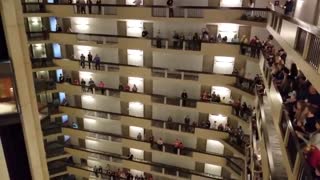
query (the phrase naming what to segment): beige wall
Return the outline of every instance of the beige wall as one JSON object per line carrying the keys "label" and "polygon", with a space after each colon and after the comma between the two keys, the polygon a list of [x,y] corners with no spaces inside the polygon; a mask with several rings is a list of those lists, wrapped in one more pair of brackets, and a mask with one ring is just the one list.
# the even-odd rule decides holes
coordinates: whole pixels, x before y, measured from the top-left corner
{"label": "beige wall", "polygon": [[153,93],[167,96],[172,97],[180,97],[183,90],[186,90],[189,98],[198,99],[200,96],[200,84],[194,81],[185,81],[169,79],[161,79],[157,80],[154,80],[153,83]]}
{"label": "beige wall", "polygon": [[184,119],[188,114],[192,122],[194,121],[198,122],[199,115],[197,111],[194,109],[180,107],[174,106],[157,104],[153,104],[152,109],[152,118],[155,119],[163,120],[167,120],[170,115],[173,119],[173,122],[177,122],[184,123]]}

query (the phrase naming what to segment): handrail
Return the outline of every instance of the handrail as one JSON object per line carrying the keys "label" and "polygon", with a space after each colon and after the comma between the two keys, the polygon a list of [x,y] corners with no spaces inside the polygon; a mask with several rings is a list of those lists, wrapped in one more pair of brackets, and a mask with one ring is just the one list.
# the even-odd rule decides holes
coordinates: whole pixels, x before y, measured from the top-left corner
{"label": "handrail", "polygon": [[[281,119],[284,119],[287,126],[284,135],[288,133],[292,136],[290,137],[293,138],[293,142],[296,149],[297,149],[297,153],[295,156],[300,158],[299,160],[301,161],[299,166],[300,166],[298,170],[299,170],[299,172],[298,176],[299,176],[303,173],[302,171],[306,168],[308,172],[311,167],[307,164],[303,154],[301,150],[300,152],[301,147],[299,141],[299,140],[294,129],[287,110],[285,104],[283,104],[282,107],[282,112]],[[291,168],[293,171],[297,160],[299,159],[295,159],[295,162],[290,162]],[[275,84],[274,84],[275,83],[271,78],[271,83],[273,83],[274,85],[275,89],[280,96],[281,97],[279,90]],[[263,54],[265,63],[266,63],[266,58],[264,52]],[[273,172],[275,170],[271,168],[271,172]],[[281,120],[280,123],[281,125],[283,122],[283,120]],[[301,177],[302,179],[304,180],[305,178],[306,177]],[[289,158],[288,157],[289,161],[293,161]],[[287,156],[289,156],[288,153],[287,151]],[[268,66],[267,64],[264,65]],[[271,76],[270,74],[267,75]],[[282,16],[284,16],[283,14]],[[263,129],[265,129],[264,127]],[[266,147],[268,147],[267,145]],[[271,174],[272,176],[272,173]]]}
{"label": "handrail", "polygon": [[149,161],[137,159],[129,160],[128,157],[117,154],[105,152],[103,151],[95,150],[87,148],[80,147],[75,145],[68,145],[70,144],[64,146],[67,148],[74,149],[91,153],[102,155],[109,156],[120,159],[125,160],[132,161],[138,163],[146,164],[152,166],[169,169],[177,171],[182,172],[189,174],[195,175],[208,178],[221,179],[225,179],[234,180],[231,178],[226,178],[219,176],[209,174],[198,172],[197,171],[184,168],[172,166],[170,165],[160,163]]}
{"label": "handrail", "polygon": [[[98,134],[110,136],[118,138],[126,139],[140,142],[149,143],[151,142],[147,140],[138,140],[138,139],[127,136],[121,135],[105,132],[99,131],[95,131],[83,128],[72,128],[71,126],[67,125],[63,125],[62,128],[77,130],[86,132]],[[201,153],[209,155],[217,156],[218,157],[225,158],[230,161],[230,159],[234,159],[243,161],[243,159],[238,157],[227,155],[226,155],[215,153],[203,151],[196,149],[188,147],[184,147],[183,149],[185,150],[189,150],[189,151]],[[238,167],[236,168],[242,169],[242,167],[241,167],[232,161],[230,162]],[[165,146],[173,146],[173,145],[168,143],[164,143]],[[153,142],[156,143],[156,141]]]}
{"label": "handrail", "polygon": [[[95,89],[100,90],[102,89],[105,90],[117,92],[121,92],[134,94],[149,95],[153,97],[158,97],[170,99],[174,99],[179,100],[183,98],[179,97],[175,97],[157,94],[150,93],[138,92],[127,91],[111,88],[107,88],[95,87]],[[185,100],[189,102],[191,101],[194,102],[208,103],[211,104],[215,104],[225,106],[232,106],[232,104],[228,103],[219,102],[221,103],[215,102],[209,102],[201,101],[201,99],[195,99],[189,98]],[[82,87],[81,85],[77,84],[72,84],[68,83],[72,86],[75,86]],[[91,86],[86,85],[85,87],[87,88]],[[185,106],[183,107],[187,107],[191,108],[189,106]]]}
{"label": "handrail", "polygon": [[[112,115],[121,116],[127,117],[138,118],[151,121],[166,122],[168,121],[162,120],[149,118],[136,116],[126,114],[118,113],[111,112],[98,110],[83,108],[84,107],[72,106],[68,105],[66,106],[62,106],[60,107],[65,107],[75,109],[79,109],[87,111],[92,111],[100,113],[104,113]],[[196,126],[196,128],[205,129],[215,131],[222,133],[224,133],[228,134],[228,132],[224,131],[222,131],[214,129],[210,129],[204,128],[200,126]],[[171,122],[169,123],[181,125],[185,125],[186,124],[175,122]],[[191,124],[190,126],[192,126]]]}
{"label": "handrail", "polygon": [[[213,7],[205,6],[173,6],[174,8],[189,9],[213,9],[232,10],[242,10],[267,11],[267,12],[271,10],[268,8],[260,8],[242,7],[225,7],[211,6]],[[162,5],[141,5],[137,6],[135,5],[117,4],[91,4],[92,7],[98,6],[107,7],[135,7],[142,8],[140,7],[151,8],[168,8],[168,6]],[[31,4],[38,5],[42,4],[45,5],[86,5],[86,6],[89,4],[81,3],[49,3],[45,2],[41,3],[37,2],[22,2],[22,5],[33,5]]]}
{"label": "handrail", "polygon": [[[118,89],[110,88],[105,88],[95,87],[95,89],[99,90],[103,89],[105,90],[112,91],[116,92],[121,93],[121,92],[134,94],[149,95],[149,96],[157,98],[158,97],[162,98],[173,99],[179,100],[182,98],[178,97],[170,97],[163,95],[154,94],[150,93],[135,92],[129,91],[122,91]],[[219,102],[221,103],[214,102],[208,101],[210,102],[204,101],[203,101],[200,99],[186,99],[187,102],[198,102],[203,103],[214,104],[224,106],[228,106],[233,108],[233,105],[229,103],[230,104],[226,103]],[[238,117],[245,122],[248,123],[248,120],[244,119],[238,115],[232,114]],[[72,86],[80,86],[81,88],[81,85],[73,84],[69,84]],[[204,128],[199,126],[200,128],[205,129],[207,128]],[[191,107],[189,106],[184,106],[189,108]],[[85,86],[87,88],[91,86]],[[183,124],[181,123],[181,125],[185,125]],[[158,120],[161,121],[163,120]],[[162,104],[161,102],[160,104]]]}
{"label": "handrail", "polygon": [[310,33],[319,37],[320,37],[320,28],[318,26],[311,24],[305,22],[293,17],[287,16],[279,12],[275,11],[269,11],[273,14],[278,16],[279,17],[280,17],[285,20],[295,24],[299,26],[302,29],[308,32],[309,33]]}
{"label": "handrail", "polygon": [[[215,75],[231,77],[235,77],[246,81],[253,82],[255,81],[253,79],[249,79],[245,77],[237,75],[238,74],[220,74],[212,72],[198,71],[192,70],[174,69],[173,70],[175,71],[171,71],[173,69],[170,69],[170,73],[171,72],[178,72],[191,73],[204,74]],[[169,68],[156,67],[144,66],[140,66],[127,64],[121,63],[104,62],[100,62],[100,64],[120,66],[130,67],[141,68],[149,68],[152,70],[169,70]],[[80,60],[79,59],[71,58],[62,58],[67,60],[80,62]],[[61,60],[59,59],[55,58],[58,60]],[[87,62],[86,60],[85,65]]]}

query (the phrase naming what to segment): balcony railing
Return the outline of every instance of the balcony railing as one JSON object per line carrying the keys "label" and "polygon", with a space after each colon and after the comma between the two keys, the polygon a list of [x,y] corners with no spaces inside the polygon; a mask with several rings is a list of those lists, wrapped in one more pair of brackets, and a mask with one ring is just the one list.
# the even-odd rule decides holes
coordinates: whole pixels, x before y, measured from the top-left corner
{"label": "balcony railing", "polygon": [[[128,160],[128,157],[116,154],[109,153],[107,152],[99,151],[87,148],[83,148],[73,145],[68,145],[65,147],[72,149],[83,151],[96,154],[103,155],[111,156],[112,158],[116,158],[124,160],[132,161],[136,163],[146,164],[151,166],[151,171],[152,171],[169,175],[176,177],[187,177],[189,180],[191,177],[191,175],[195,175],[206,178],[223,179],[225,178],[219,176],[206,174],[204,173],[193,170],[182,168],[177,167],[164,164],[156,162],[149,161],[136,159],[130,160]],[[172,173],[175,172],[177,173]]]}
{"label": "balcony railing", "polygon": [[[310,180],[314,179],[314,171],[306,161],[302,152],[302,147],[298,138],[292,122],[291,122],[287,105],[283,104],[280,110],[281,114],[278,121],[280,121],[278,125],[282,136],[282,141],[286,149],[286,155],[288,158],[291,170],[293,174],[297,175],[297,179],[302,180]],[[273,80],[272,74],[268,64],[264,58],[265,61],[263,67],[265,78],[267,81],[269,89],[274,88],[279,97],[282,97],[278,89],[276,88],[277,86]],[[270,164],[270,170],[271,176],[274,176],[274,164]],[[281,103],[285,101],[281,99],[279,102],[272,102],[275,103]],[[269,147],[268,143],[266,146]],[[265,129],[267,128],[262,128]]]}
{"label": "balcony railing", "polygon": [[33,68],[38,68],[51,67],[55,66],[52,60],[53,59],[47,58],[31,58],[32,69]]}
{"label": "balcony railing", "polygon": [[49,32],[45,31],[41,31],[37,32],[26,32],[28,40],[30,41],[45,40],[49,39]]}

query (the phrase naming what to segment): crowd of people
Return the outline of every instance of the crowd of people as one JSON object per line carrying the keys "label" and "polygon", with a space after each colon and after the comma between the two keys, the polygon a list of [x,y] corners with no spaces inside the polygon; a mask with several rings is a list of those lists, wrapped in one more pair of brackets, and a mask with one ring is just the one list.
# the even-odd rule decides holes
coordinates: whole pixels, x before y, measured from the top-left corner
{"label": "crowd of people", "polygon": [[313,169],[314,168],[316,176],[320,176],[320,113],[319,109],[320,105],[320,96],[315,88],[307,79],[301,71],[299,71],[295,63],[291,63],[290,67],[286,67],[287,57],[287,53],[282,49],[276,50],[274,46],[270,43],[264,45],[263,51],[266,57],[266,65],[272,77],[272,81],[276,88],[279,92],[283,100],[284,107],[292,124],[298,138],[301,146],[304,146],[304,153],[307,161]]}
{"label": "crowd of people", "polygon": [[117,171],[111,170],[110,165],[107,165],[107,168],[105,169],[102,168],[102,166],[95,166],[93,167],[93,171],[95,175],[97,178],[101,177],[101,178],[105,177],[109,177],[112,179],[119,179],[136,180],[151,180],[153,179],[152,175],[149,175],[145,176],[142,174],[140,175],[136,174],[135,176],[128,170],[121,170],[119,167]]}

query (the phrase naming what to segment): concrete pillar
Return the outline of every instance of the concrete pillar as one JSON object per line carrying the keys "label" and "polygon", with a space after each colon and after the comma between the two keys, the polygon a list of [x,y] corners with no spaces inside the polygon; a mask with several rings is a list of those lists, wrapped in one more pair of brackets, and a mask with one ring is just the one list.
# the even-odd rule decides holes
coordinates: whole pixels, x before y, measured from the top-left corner
{"label": "concrete pillar", "polygon": [[43,138],[37,106],[36,97],[33,85],[34,85],[32,74],[31,63],[29,54],[22,11],[21,0],[0,0],[1,5],[0,5],[2,17],[9,53],[13,63],[14,71],[17,83],[17,89],[20,105],[20,109],[25,140],[29,163],[33,180],[38,180],[49,179],[46,158],[44,149]]}

